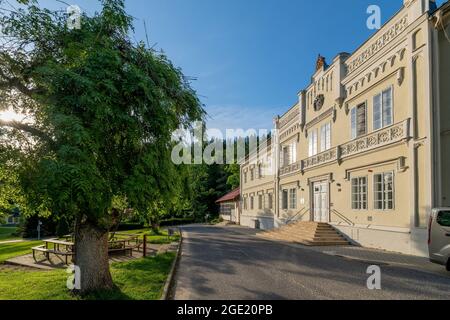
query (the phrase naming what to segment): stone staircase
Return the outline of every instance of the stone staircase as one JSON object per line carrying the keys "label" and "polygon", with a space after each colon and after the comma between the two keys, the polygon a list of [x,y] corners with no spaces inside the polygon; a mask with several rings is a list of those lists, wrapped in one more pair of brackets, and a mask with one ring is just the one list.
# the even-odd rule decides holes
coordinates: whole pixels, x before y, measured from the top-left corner
{"label": "stone staircase", "polygon": [[326,223],[310,222],[297,222],[279,228],[264,232],[259,234],[259,237],[269,240],[281,241],[297,243],[309,246],[331,246],[350,245],[350,243],[335,229],[330,225]]}

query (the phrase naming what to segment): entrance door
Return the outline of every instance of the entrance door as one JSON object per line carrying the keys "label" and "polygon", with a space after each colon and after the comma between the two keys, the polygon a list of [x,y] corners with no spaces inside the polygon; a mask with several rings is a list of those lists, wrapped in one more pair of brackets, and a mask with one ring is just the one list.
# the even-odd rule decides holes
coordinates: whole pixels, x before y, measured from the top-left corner
{"label": "entrance door", "polygon": [[328,181],[323,181],[321,182],[317,182],[313,184],[313,189],[314,193],[313,196],[313,200],[314,222],[324,222],[329,223],[329,186]]}

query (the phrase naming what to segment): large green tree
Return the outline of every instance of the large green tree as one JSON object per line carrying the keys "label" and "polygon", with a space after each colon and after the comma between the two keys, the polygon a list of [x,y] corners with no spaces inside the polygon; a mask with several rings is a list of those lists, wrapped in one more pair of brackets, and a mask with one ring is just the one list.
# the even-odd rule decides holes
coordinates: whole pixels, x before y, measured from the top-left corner
{"label": "large green tree", "polygon": [[129,37],[133,19],[124,11],[124,0],[102,0],[102,11],[92,16],[83,15],[80,29],[68,29],[66,12],[45,10],[34,0],[22,0],[23,7],[17,11],[0,14],[3,35],[0,50],[0,109],[12,108],[30,116],[31,121],[23,122],[0,120],[1,133],[11,148],[21,154],[10,161],[15,161],[20,184],[29,204],[44,207],[53,214],[72,216],[75,220],[75,245],[76,263],[81,269],[81,292],[85,293],[100,289],[108,289],[113,286],[108,263],[108,230],[115,221],[114,198],[126,199],[129,206],[141,212],[150,210],[155,202],[169,195],[174,186],[174,166],[170,160],[171,134],[180,127],[188,127],[192,121],[202,119],[204,112],[198,98],[181,72],[162,54],[149,49],[142,43],[133,43]]}

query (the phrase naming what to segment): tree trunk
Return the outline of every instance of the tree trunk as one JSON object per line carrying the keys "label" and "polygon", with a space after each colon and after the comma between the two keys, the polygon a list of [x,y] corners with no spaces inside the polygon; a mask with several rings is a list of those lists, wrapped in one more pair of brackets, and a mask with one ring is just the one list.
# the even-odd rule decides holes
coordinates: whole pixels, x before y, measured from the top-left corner
{"label": "tree trunk", "polygon": [[75,234],[75,265],[80,268],[80,293],[84,294],[100,290],[109,290],[113,288],[113,283],[109,267],[108,244],[108,232],[104,230],[101,230],[87,221],[76,227]]}

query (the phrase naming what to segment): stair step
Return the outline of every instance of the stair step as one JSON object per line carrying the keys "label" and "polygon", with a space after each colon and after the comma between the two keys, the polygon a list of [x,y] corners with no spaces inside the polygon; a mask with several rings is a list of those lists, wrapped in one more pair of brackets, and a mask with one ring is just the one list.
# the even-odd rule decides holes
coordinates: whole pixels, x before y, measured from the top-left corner
{"label": "stair step", "polygon": [[286,226],[259,234],[260,237],[270,240],[274,240],[290,242],[304,244],[302,245],[317,246],[350,245],[350,243],[336,230],[330,225],[325,223],[307,222],[296,222],[298,223],[293,223]]}

